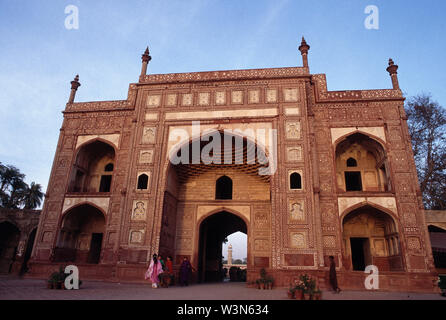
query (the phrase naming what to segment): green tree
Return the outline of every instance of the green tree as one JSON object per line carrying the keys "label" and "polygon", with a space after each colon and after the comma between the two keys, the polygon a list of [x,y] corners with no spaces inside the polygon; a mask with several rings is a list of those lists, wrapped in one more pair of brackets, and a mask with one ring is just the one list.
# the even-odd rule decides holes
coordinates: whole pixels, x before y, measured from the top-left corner
{"label": "green tree", "polygon": [[0,207],[16,209],[19,208],[34,209],[40,206],[42,200],[44,195],[43,194],[41,185],[34,182],[33,181],[29,187],[24,181],[25,175],[17,168],[11,165],[4,165],[0,162]]}
{"label": "green tree", "polygon": [[27,187],[24,191],[23,196],[23,200],[24,208],[27,209],[34,209],[38,208],[41,204],[44,194],[42,191],[42,186],[39,184],[34,183],[36,182],[31,182],[31,185]]}
{"label": "green tree", "polygon": [[423,197],[424,204],[426,209],[446,209],[446,110],[435,101],[433,101],[431,96],[426,94],[421,94],[408,99],[405,107],[408,118],[408,124],[420,186]]}

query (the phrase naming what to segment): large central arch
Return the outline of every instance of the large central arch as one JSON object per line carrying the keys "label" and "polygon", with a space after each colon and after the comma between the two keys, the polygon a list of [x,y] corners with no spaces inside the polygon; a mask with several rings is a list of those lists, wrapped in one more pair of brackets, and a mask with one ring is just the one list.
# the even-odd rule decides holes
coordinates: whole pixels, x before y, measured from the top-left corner
{"label": "large central arch", "polygon": [[[174,267],[178,267],[184,256],[188,257],[196,270],[194,279],[201,282],[214,281],[221,279],[222,246],[223,240],[229,235],[238,231],[247,234],[248,269],[254,262],[254,249],[249,247],[252,242],[248,231],[260,205],[262,218],[268,221],[271,208],[270,176],[260,174],[259,168],[268,166],[268,155],[263,147],[255,143],[249,138],[226,132],[217,131],[220,135],[222,144],[220,150],[211,150],[210,155],[214,158],[221,159],[220,163],[207,163],[202,157],[199,162],[181,163],[174,164],[170,161],[166,167],[164,196],[162,216],[160,220],[160,229],[158,252],[164,256],[172,256],[174,260]],[[180,148],[189,147],[192,151],[194,141],[201,139],[198,144],[200,152],[204,150],[209,150],[206,141],[212,141],[207,137],[190,140],[170,155],[181,152]],[[228,134],[230,139],[242,138],[238,149],[234,143],[230,149],[222,145]],[[224,159],[232,159],[233,163],[225,163]],[[262,251],[262,257],[270,254]],[[192,161],[192,153],[187,156]],[[263,238],[270,237],[267,233]]]}

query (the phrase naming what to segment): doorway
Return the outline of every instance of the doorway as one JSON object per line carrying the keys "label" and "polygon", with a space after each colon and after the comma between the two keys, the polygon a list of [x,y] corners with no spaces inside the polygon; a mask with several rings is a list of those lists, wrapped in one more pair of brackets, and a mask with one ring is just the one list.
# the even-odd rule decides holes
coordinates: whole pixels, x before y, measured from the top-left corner
{"label": "doorway", "polygon": [[353,171],[346,171],[345,173],[346,191],[362,191],[362,187],[361,172]]}
{"label": "doorway", "polygon": [[369,259],[370,247],[368,238],[350,238],[351,249],[352,257],[352,262],[353,270],[358,271],[364,271],[367,264],[369,264]]}
{"label": "doorway", "polygon": [[102,243],[103,235],[102,233],[93,233],[92,235],[88,259],[88,263],[94,264],[98,264],[100,259],[100,255]]}
{"label": "doorway", "polygon": [[228,236],[238,231],[247,234],[247,226],[243,219],[231,213],[224,211],[213,214],[207,218],[200,224],[199,243],[198,266],[198,282],[220,282],[224,280],[223,263],[223,258],[222,253],[223,243]]}

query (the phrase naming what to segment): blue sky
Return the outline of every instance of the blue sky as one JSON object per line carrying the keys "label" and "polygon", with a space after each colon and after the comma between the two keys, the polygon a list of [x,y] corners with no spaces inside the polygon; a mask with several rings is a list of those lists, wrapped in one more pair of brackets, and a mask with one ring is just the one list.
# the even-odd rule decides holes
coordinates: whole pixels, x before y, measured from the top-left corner
{"label": "blue sky", "polygon": [[[327,74],[328,90],[391,88],[391,82],[386,70],[388,58],[392,57],[399,66],[400,87],[408,97],[422,92],[431,93],[441,105],[446,106],[445,79],[446,24],[444,20],[446,1],[363,0],[337,1],[324,0],[312,1],[288,0],[183,0],[179,1],[43,0],[0,0],[0,127],[2,134],[0,146],[0,162],[17,166],[27,177],[27,182],[36,181],[46,188],[62,121],[62,111],[69,96],[70,82],[78,72],[82,84],[77,94],[77,101],[125,99],[129,83],[137,81],[140,70],[140,57],[146,46],[150,46],[152,58],[148,73],[161,73],[296,66],[301,66],[301,57],[297,48],[303,34],[311,47],[309,55],[310,72]],[[79,9],[79,30],[66,30],[64,23],[67,14],[63,11],[67,5],[76,5]],[[369,5],[376,5],[379,10],[379,30],[369,30],[364,27],[365,9]]]}
{"label": "blue sky", "polygon": [[[326,73],[329,90],[391,88],[390,78],[385,70],[388,58],[392,57],[400,67],[399,76],[401,88],[408,96],[429,91],[442,105],[446,105],[444,62],[446,24],[443,17],[446,7],[445,1],[412,2],[396,0],[376,1],[369,0],[333,1],[264,0],[238,1],[227,0],[149,1],[135,0],[131,1],[19,0],[0,0],[0,126],[3,136],[0,146],[0,162],[18,166],[27,176],[27,182],[36,181],[46,188],[62,119],[62,111],[69,95],[70,82],[76,73],[80,74],[81,85],[77,95],[77,101],[125,99],[129,83],[137,81],[140,70],[140,57],[146,45],[150,46],[152,58],[148,73],[162,73],[291,66],[301,66],[301,58],[297,48],[303,34],[311,46],[309,57],[311,73]],[[379,8],[379,30],[369,30],[364,27],[365,7],[372,4]],[[79,8],[79,30],[65,29],[65,7],[72,4]]]}

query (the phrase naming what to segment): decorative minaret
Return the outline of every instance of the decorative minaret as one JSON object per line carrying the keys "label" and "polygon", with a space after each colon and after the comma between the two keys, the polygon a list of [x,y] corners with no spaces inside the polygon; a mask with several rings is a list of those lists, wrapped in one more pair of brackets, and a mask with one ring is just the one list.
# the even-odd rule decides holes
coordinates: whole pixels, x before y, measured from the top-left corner
{"label": "decorative minaret", "polygon": [[73,103],[75,98],[76,92],[79,86],[81,86],[80,82],[79,81],[79,75],[76,75],[76,76],[72,82],[71,80],[71,91],[68,103],[70,104]]}
{"label": "decorative minaret", "polygon": [[310,48],[310,47],[306,42],[304,38],[303,36],[301,44],[298,49],[301,53],[303,61],[303,67],[309,68],[308,61],[308,51]]}
{"label": "decorative minaret", "polygon": [[147,47],[143,55],[142,56],[142,62],[141,77],[145,76],[147,73],[147,68],[149,61],[150,63],[151,57],[149,54],[149,48]]}
{"label": "decorative minaret", "polygon": [[388,71],[391,77],[393,88],[393,89],[398,90],[400,89],[398,79],[397,73],[398,65],[395,65],[393,60],[390,57],[389,61],[388,65],[389,65],[386,70]]}
{"label": "decorative minaret", "polygon": [[229,265],[232,265],[232,246],[233,245],[229,244],[228,249],[228,257],[227,262],[228,260],[227,264]]}

